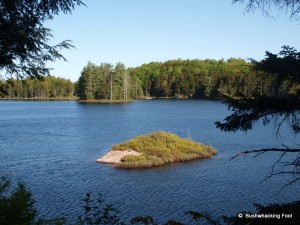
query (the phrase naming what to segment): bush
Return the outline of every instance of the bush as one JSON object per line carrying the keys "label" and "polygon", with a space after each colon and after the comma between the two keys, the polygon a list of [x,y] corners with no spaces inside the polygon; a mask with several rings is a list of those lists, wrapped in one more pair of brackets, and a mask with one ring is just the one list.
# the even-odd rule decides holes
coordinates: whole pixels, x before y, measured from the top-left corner
{"label": "bush", "polygon": [[111,150],[124,150],[131,149],[144,154],[143,155],[137,156],[127,156],[122,159],[120,163],[116,164],[117,167],[130,168],[137,168],[157,166],[162,165],[168,163],[179,161],[184,161],[196,159],[201,158],[210,157],[216,154],[216,150],[210,146],[206,146],[200,143],[195,142],[189,139],[184,139],[177,136],[177,135],[161,131],[157,131],[145,136],[139,136],[126,142],[113,146]]}
{"label": "bush", "polygon": [[8,224],[12,225],[16,224],[21,225],[26,225],[35,224],[37,216],[37,211],[34,206],[34,201],[30,192],[26,190],[24,183],[18,183],[16,190],[9,190],[10,186],[10,181],[5,178],[6,177],[1,177],[0,186],[0,225],[8,225]]}
{"label": "bush", "polygon": [[[18,183],[17,187],[13,190],[10,187],[10,183],[8,179],[3,176],[0,181],[0,225],[72,225],[63,218],[56,218],[48,220],[43,220],[38,217],[38,213],[34,205],[34,200],[30,191],[28,191],[23,183]],[[293,225],[300,224],[300,217],[299,213],[300,207],[300,201],[286,204],[277,204],[264,206],[256,205],[258,211],[257,214],[263,214],[292,215],[292,217],[279,219],[275,218],[267,219],[256,218],[254,219],[237,216],[233,217],[228,217],[224,216],[223,219],[214,219],[208,213],[200,214],[199,212],[191,211],[186,212],[182,217],[185,221],[189,220],[189,224],[204,224],[219,225],[223,224],[234,225],[244,225],[248,224],[261,225],[274,225],[278,224]],[[119,216],[119,210],[115,208],[112,205],[106,204],[100,193],[97,198],[93,198],[92,193],[87,193],[84,199],[83,212],[78,218],[74,225],[124,225],[128,224],[145,225],[158,225],[151,216],[138,216],[131,219],[130,223],[122,222]],[[161,163],[159,158],[152,157],[151,161],[140,160],[146,165],[153,163]],[[187,224],[178,221],[170,220],[163,225],[182,225]],[[248,212],[243,212],[242,215],[244,215]]]}

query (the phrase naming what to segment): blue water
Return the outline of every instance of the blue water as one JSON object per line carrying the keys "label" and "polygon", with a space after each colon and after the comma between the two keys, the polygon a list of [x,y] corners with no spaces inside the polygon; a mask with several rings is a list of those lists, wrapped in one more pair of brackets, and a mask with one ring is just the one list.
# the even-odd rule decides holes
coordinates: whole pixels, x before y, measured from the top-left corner
{"label": "blue water", "polygon": [[[5,174],[14,181],[23,181],[32,192],[36,201],[36,205],[42,215],[48,217],[68,215],[71,221],[81,212],[81,200],[86,192],[101,193],[107,201],[120,209],[122,218],[126,220],[139,215],[151,215],[159,221],[179,218],[188,210],[207,212],[214,216],[235,215],[241,211],[254,209],[253,203],[264,204],[299,200],[299,184],[288,187],[282,191],[279,190],[290,177],[276,177],[263,181],[270,173],[272,164],[276,161],[278,154],[267,154],[254,158],[250,155],[229,161],[230,157],[242,150],[273,147],[283,144],[300,144],[299,140],[292,135],[288,129],[282,129],[280,138],[273,135],[273,127],[256,126],[254,130],[247,133],[230,133],[222,132],[215,128],[214,121],[222,120],[230,113],[224,104],[214,101],[188,100],[150,100],[133,102],[128,104],[86,104],[74,102],[26,102],[0,101],[0,125],[1,129],[0,146],[0,175]],[[141,134],[146,134],[158,130],[172,132],[184,138],[189,137],[196,141],[215,147],[218,151],[218,155],[212,159],[201,160],[148,169],[129,170],[117,169],[109,165],[96,163],[96,160],[108,152],[113,144],[122,142]]]}

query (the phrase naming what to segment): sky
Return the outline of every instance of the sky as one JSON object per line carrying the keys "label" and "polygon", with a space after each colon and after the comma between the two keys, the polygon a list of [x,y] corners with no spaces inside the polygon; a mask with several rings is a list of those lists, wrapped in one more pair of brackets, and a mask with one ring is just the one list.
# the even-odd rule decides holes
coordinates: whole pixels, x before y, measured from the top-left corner
{"label": "sky", "polygon": [[128,67],[134,67],[151,62],[162,62],[174,59],[228,59],[232,57],[246,59],[252,58],[258,60],[264,59],[266,50],[277,54],[283,45],[288,45],[300,50],[300,22],[292,21],[283,13],[279,14],[275,11],[271,12],[273,18],[264,16],[259,9],[253,12],[245,12],[245,4],[232,4],[232,0],[93,0],[83,0],[86,6],[76,7],[72,14],[55,16],[54,20],[46,22],[45,26],[54,32],[50,44],[56,44],[64,40],[72,40],[72,44],[77,48],[61,52],[69,62],[59,61],[47,64],[52,69],[51,74],[55,76],[69,79],[74,82],[78,80],[84,66],[90,61],[98,65],[105,62],[114,65],[118,62],[122,62]]}

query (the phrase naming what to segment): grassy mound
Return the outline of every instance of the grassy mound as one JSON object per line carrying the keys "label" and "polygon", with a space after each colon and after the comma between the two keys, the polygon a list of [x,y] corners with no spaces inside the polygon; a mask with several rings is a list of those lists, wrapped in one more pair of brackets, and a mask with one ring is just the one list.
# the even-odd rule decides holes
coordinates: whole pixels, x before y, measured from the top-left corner
{"label": "grassy mound", "polygon": [[195,142],[189,139],[184,139],[177,136],[177,135],[161,131],[157,131],[145,136],[139,136],[126,142],[113,146],[111,150],[124,150],[131,149],[144,154],[140,155],[134,155],[126,156],[122,158],[121,163],[116,164],[117,167],[128,168],[141,168],[157,166],[173,162],[186,161],[195,159],[211,157],[217,153],[215,149],[209,146],[206,146],[200,143]]}
{"label": "grassy mound", "polygon": [[103,104],[114,104],[129,103],[134,101],[132,100],[112,100],[96,99],[90,99],[88,100],[78,100],[79,103],[88,103]]}

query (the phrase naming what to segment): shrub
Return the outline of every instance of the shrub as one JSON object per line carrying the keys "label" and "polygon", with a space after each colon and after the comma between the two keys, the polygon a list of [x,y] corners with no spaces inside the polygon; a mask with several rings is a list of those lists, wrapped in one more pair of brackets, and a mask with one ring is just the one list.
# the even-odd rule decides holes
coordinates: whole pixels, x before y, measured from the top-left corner
{"label": "shrub", "polygon": [[124,150],[131,149],[144,154],[137,156],[127,156],[122,159],[120,163],[116,164],[117,167],[130,168],[136,168],[157,166],[162,165],[168,163],[179,161],[184,161],[196,159],[201,158],[210,157],[216,154],[216,150],[210,146],[206,146],[200,143],[195,142],[189,139],[185,139],[181,138],[174,134],[169,133],[162,131],[158,131],[152,133],[148,135],[142,135],[128,141],[112,147],[112,150]]}

